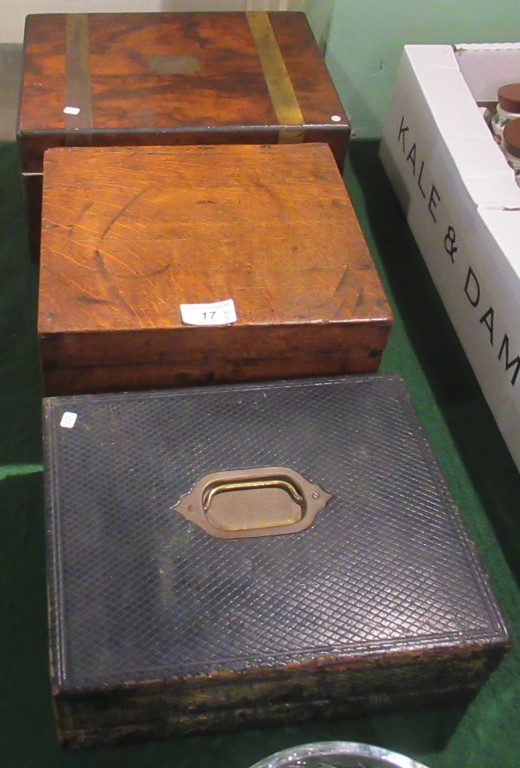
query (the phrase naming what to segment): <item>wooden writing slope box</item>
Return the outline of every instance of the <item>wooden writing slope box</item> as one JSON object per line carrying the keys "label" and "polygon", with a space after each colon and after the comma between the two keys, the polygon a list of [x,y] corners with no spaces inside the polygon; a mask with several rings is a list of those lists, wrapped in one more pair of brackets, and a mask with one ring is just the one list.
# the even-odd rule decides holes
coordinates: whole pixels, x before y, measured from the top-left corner
{"label": "wooden writing slope box", "polygon": [[[391,311],[329,146],[317,144],[90,149],[78,148],[48,150],[45,162],[38,323],[46,393],[51,394],[160,387],[181,384],[376,371],[391,327]],[[237,322],[223,327],[198,327],[182,324],[180,305],[230,300],[235,304]]]}
{"label": "wooden writing slope box", "polygon": [[43,152],[48,147],[90,145],[96,146],[247,143],[319,141],[329,143],[340,167],[344,160],[350,127],[304,13],[220,13],[72,14],[33,15],[26,18],[24,68],[19,116],[18,133],[33,238],[36,242],[39,236]]}

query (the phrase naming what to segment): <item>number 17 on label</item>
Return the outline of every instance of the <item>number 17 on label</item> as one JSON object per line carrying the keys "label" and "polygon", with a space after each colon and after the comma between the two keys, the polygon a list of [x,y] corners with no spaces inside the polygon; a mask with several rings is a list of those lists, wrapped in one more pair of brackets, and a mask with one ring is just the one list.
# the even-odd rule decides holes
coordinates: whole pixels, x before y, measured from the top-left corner
{"label": "number 17 on label", "polygon": [[232,324],[237,321],[236,309],[232,299],[222,301],[202,304],[180,304],[180,311],[183,323],[190,325],[205,326],[215,326]]}

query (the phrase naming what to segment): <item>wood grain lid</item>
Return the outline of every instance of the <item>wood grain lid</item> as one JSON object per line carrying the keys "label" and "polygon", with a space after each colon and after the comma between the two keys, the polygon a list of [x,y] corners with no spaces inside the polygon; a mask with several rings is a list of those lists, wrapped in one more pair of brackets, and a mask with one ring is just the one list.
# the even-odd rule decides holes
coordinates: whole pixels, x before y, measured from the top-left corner
{"label": "wood grain lid", "polygon": [[234,299],[238,325],[330,324],[381,319],[390,322],[391,312],[366,243],[329,146],[319,144],[113,148],[62,148],[48,150],[45,155],[40,280],[39,333],[165,329],[181,327],[180,305]]}

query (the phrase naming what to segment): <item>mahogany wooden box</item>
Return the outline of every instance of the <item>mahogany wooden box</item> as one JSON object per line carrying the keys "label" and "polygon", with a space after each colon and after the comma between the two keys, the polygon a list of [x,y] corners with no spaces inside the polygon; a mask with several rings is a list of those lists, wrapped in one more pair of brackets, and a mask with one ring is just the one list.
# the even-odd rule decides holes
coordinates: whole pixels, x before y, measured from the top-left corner
{"label": "mahogany wooden box", "polygon": [[320,141],[329,143],[340,167],[344,159],[350,127],[304,13],[293,12],[207,13],[51,14],[28,16],[25,30],[24,67],[18,124],[18,136],[34,241],[39,234],[43,153],[48,147],[92,145],[98,146],[245,143]]}
{"label": "mahogany wooden box", "polygon": [[[38,325],[46,394],[74,393],[153,388],[185,384],[376,371],[391,328],[391,310],[329,146],[321,144],[296,145],[241,145],[147,148],[65,148],[48,150],[45,158]],[[208,314],[201,327],[183,322],[180,307],[233,300],[237,319]]]}

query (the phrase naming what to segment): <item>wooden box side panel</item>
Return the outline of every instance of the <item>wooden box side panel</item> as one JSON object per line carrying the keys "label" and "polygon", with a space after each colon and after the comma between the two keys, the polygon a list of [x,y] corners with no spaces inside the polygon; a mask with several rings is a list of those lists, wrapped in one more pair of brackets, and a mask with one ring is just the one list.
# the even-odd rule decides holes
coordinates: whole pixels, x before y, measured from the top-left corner
{"label": "wooden box side panel", "polygon": [[223,675],[84,692],[53,692],[59,735],[64,744],[73,747],[92,747],[181,734],[206,732],[345,715],[351,716],[431,704],[440,701],[466,700],[476,693],[500,661],[505,649],[498,646],[429,650],[412,653],[393,653],[333,664],[318,662],[308,665],[294,665],[282,670],[254,670],[244,675]]}
{"label": "wooden box side panel", "polygon": [[[133,131],[94,131],[87,133],[47,132],[19,135],[17,140],[24,174],[42,176],[45,151],[49,149],[69,147],[160,147],[210,145],[265,144],[279,144],[280,133],[278,127],[264,127],[251,128],[246,126],[231,130],[226,129],[176,130],[172,129],[159,132],[155,130]],[[325,126],[306,129],[303,133],[303,143],[321,143],[329,145],[340,171],[343,169],[350,132],[341,128]]]}
{"label": "wooden box side panel", "polygon": [[390,330],[390,322],[322,326],[318,325],[278,328],[269,326],[253,328],[236,327],[205,329],[183,328],[176,332],[93,334],[40,338],[45,395],[73,394],[148,389],[211,383],[262,380],[289,377],[323,376],[377,371]]}

